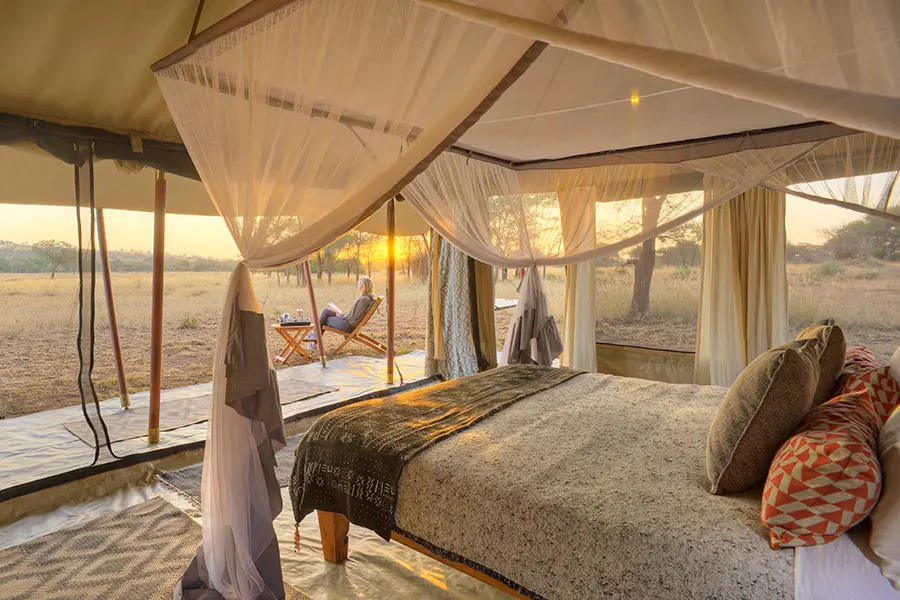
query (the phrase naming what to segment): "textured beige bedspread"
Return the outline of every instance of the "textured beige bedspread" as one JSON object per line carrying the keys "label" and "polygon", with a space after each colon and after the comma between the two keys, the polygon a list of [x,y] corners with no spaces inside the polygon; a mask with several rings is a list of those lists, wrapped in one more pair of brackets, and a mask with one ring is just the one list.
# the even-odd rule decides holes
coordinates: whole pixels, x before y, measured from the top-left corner
{"label": "textured beige bedspread", "polygon": [[771,551],[758,515],[760,491],[727,497],[709,495],[705,471],[705,434],[726,388],[662,383],[604,375],[583,375],[523,401],[414,457],[406,466],[400,480],[396,520],[398,528],[506,577],[538,596],[556,599],[618,598],[791,598],[793,594],[792,551]]}

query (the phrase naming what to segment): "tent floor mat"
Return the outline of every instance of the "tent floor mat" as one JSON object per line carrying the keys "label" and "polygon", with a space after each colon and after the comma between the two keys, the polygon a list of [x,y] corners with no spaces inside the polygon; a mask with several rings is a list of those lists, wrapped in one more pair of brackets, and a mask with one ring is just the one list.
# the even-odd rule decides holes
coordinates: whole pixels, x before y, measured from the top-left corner
{"label": "tent floor mat", "polygon": [[[61,530],[0,552],[0,597],[12,600],[39,598],[47,600],[85,600],[114,599],[171,600],[174,586],[190,563],[201,539],[201,528],[193,519],[160,497],[136,506],[92,520],[80,526]],[[286,584],[287,600],[309,600],[307,596]]]}
{"label": "tent floor mat", "polygon": [[[201,495],[202,463],[175,471],[161,472],[157,476],[199,505]],[[294,464],[294,454],[303,434],[287,437],[287,444],[274,456],[277,462],[275,472],[280,487],[285,487],[289,485],[290,479]]]}
{"label": "tent floor mat", "polygon": [[[160,422],[162,431],[174,430],[208,420],[211,395],[207,393],[190,397],[168,400],[160,403]],[[112,443],[116,442],[146,436],[149,411],[149,406],[140,408],[124,409],[103,415]],[[284,379],[279,382],[279,392],[282,405],[308,399],[338,390],[336,387],[321,385],[297,379]],[[62,424],[66,429],[91,447],[95,445],[94,434],[86,421],[83,419]],[[88,413],[97,430],[101,445],[105,444],[102,428],[97,420],[94,407],[89,407]]]}

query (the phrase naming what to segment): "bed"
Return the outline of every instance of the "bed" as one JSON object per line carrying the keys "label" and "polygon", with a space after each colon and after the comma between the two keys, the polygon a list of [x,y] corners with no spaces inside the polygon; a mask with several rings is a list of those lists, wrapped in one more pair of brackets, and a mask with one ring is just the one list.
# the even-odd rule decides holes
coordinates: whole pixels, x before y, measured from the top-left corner
{"label": "bed", "polygon": [[[418,452],[403,464],[398,481],[390,537],[522,598],[788,598],[794,596],[794,552],[769,550],[767,532],[759,519],[760,489],[726,497],[709,495],[705,471],[706,433],[727,388],[663,383],[599,374],[581,374],[517,401],[481,421]],[[347,511],[316,505],[326,558],[338,563],[346,558]],[[332,412],[331,427],[349,427],[349,422]],[[302,466],[294,468],[301,489]]]}

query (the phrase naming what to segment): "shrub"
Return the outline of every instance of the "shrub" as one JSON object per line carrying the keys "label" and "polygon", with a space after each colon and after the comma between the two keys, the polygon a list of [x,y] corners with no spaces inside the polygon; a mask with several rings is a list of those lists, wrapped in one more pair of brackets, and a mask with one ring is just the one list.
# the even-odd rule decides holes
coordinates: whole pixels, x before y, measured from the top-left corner
{"label": "shrub", "polygon": [[856,280],[874,280],[878,278],[881,274],[876,270],[868,270],[855,274],[852,278]]}
{"label": "shrub", "polygon": [[844,265],[840,262],[836,261],[829,261],[823,263],[818,266],[818,274],[824,278],[833,278],[843,273],[845,269]]}
{"label": "shrub", "polygon": [[179,323],[178,328],[182,330],[189,329],[196,329],[200,327],[200,320],[197,316],[192,314],[189,314],[182,317]]}
{"label": "shrub", "polygon": [[697,269],[692,268],[683,266],[677,266],[672,275],[673,279],[680,281],[698,281],[698,273]]}

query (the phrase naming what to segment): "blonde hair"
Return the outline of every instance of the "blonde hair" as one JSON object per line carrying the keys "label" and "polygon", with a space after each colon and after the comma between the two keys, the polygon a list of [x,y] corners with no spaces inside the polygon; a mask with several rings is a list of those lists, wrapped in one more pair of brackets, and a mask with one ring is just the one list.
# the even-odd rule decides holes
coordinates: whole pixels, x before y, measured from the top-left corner
{"label": "blonde hair", "polygon": [[359,277],[358,286],[361,290],[362,295],[374,295],[375,288],[373,280],[367,276]]}

